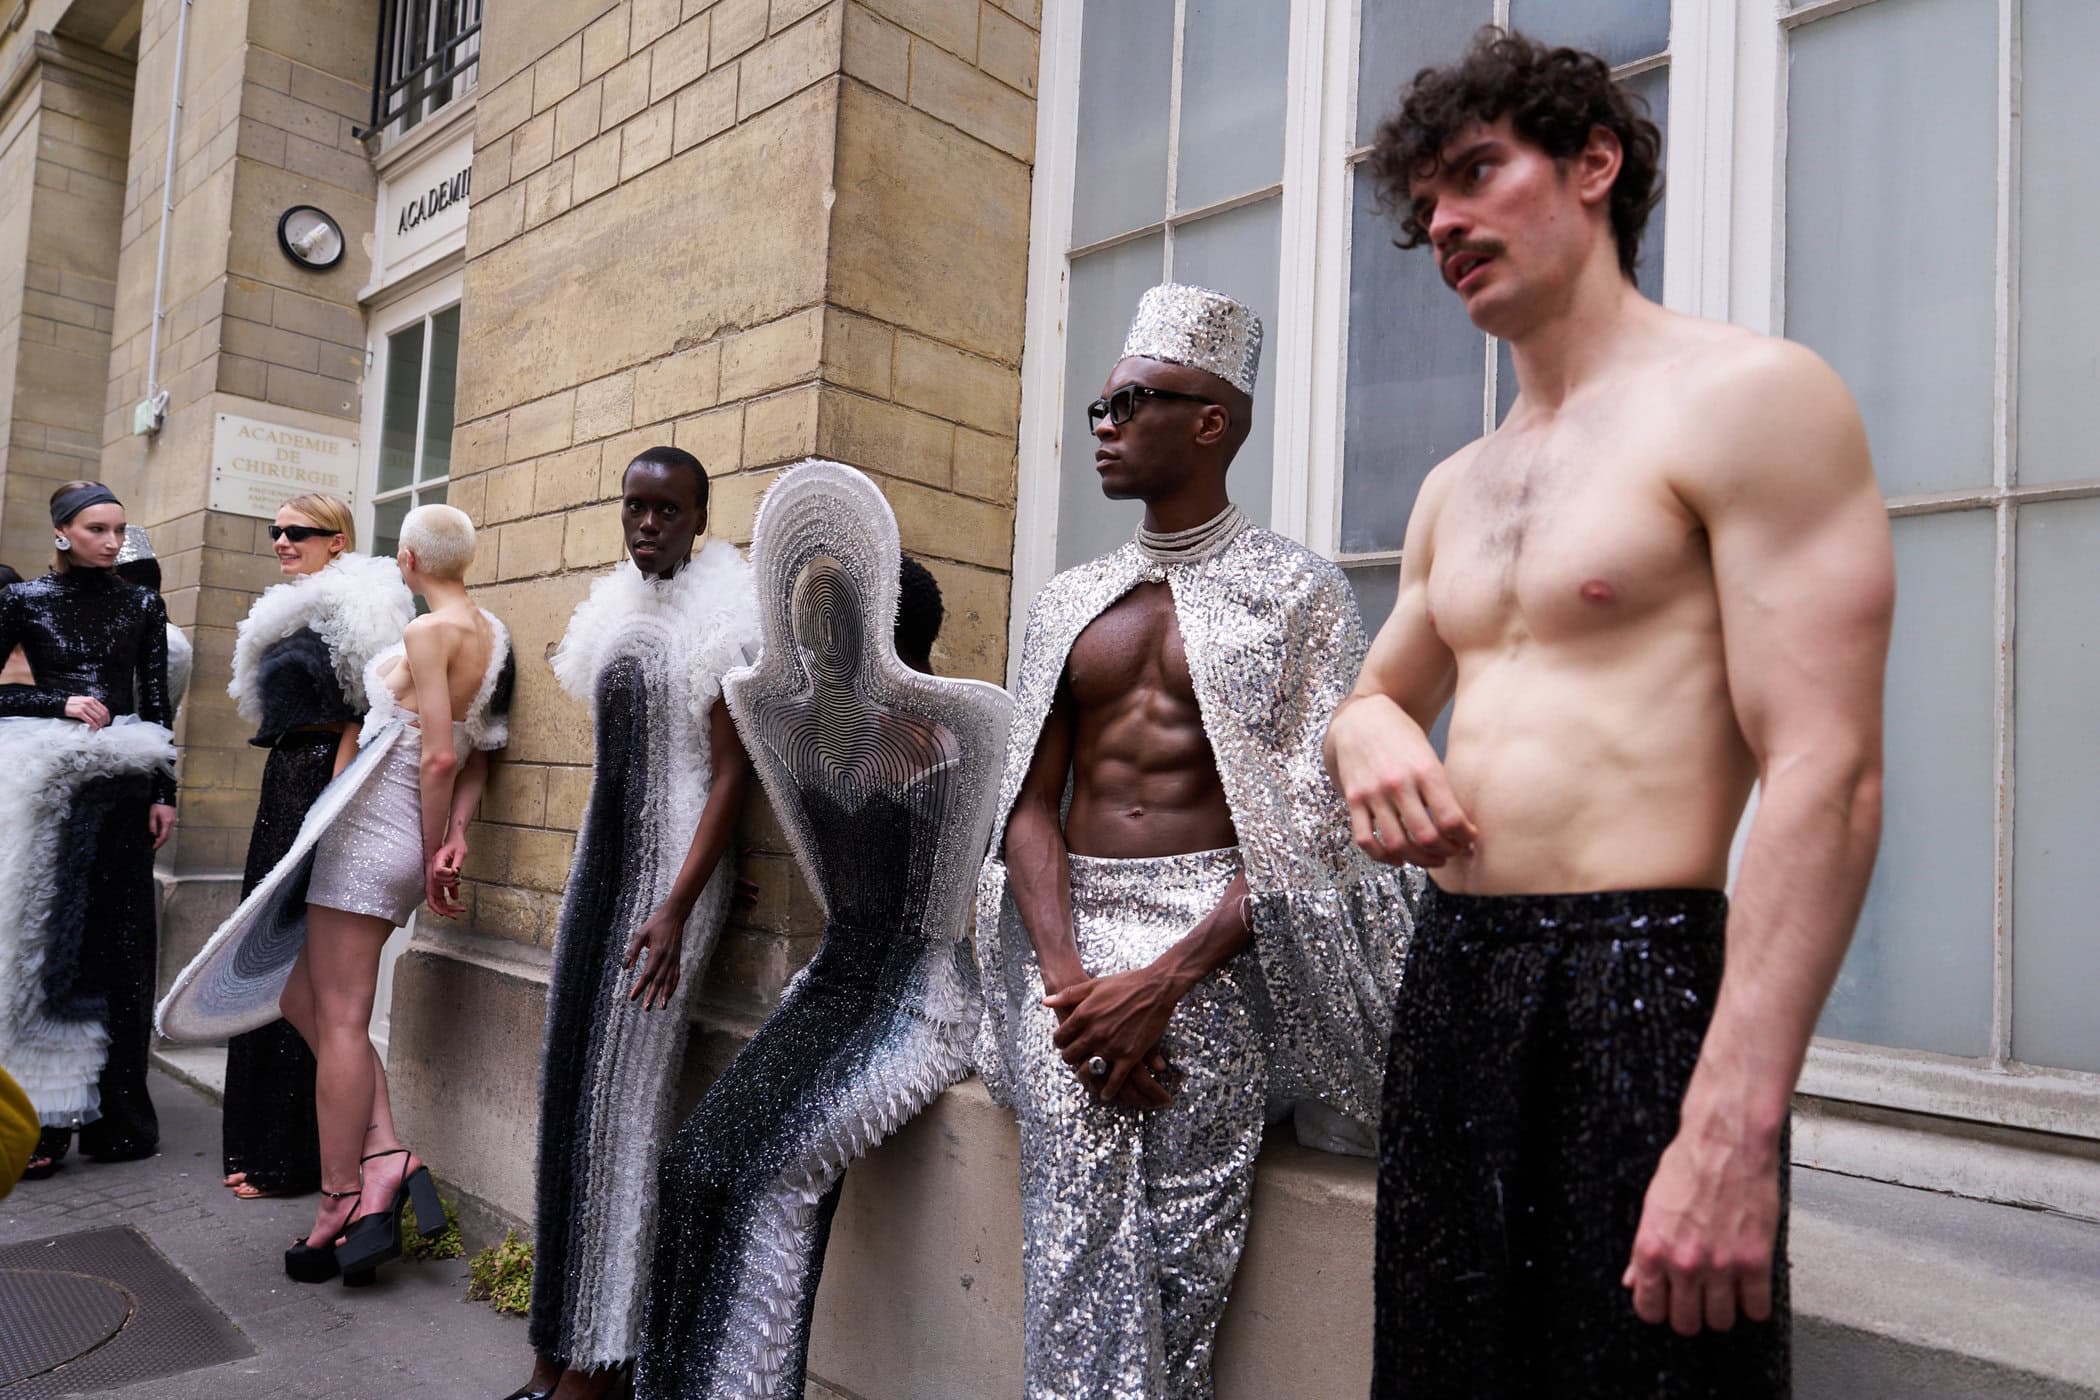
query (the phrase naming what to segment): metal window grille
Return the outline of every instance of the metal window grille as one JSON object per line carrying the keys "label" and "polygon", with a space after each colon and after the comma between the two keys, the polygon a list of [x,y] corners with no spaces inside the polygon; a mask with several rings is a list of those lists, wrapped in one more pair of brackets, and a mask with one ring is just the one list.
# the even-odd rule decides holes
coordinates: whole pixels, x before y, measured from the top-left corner
{"label": "metal window grille", "polygon": [[480,44],[482,0],[383,0],[377,37],[370,123],[355,134],[363,141],[391,128],[407,130],[473,86]]}

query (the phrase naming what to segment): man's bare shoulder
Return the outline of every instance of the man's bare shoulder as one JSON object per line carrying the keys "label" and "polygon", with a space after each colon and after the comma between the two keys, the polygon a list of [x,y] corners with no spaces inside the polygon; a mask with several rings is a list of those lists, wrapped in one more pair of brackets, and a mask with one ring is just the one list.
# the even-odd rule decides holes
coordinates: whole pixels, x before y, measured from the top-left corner
{"label": "man's bare shoulder", "polygon": [[1872,478],[1863,431],[1854,399],[1835,371],[1813,350],[1794,342],[1703,318],[1675,317],[1672,394],[1688,450],[1677,459],[1690,485],[1712,488],[1728,484],[1785,488],[1807,477]]}

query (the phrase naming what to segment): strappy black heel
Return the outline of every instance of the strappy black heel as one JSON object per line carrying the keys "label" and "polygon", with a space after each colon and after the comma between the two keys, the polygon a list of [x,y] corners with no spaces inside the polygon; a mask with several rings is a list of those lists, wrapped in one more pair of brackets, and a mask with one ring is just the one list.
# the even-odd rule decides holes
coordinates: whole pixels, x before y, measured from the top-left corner
{"label": "strappy black heel", "polygon": [[[289,1279],[303,1283],[323,1283],[335,1277],[340,1269],[337,1247],[332,1243],[316,1247],[308,1244],[304,1236],[284,1252],[284,1270]],[[322,1195],[332,1200],[353,1199],[361,1196],[361,1189],[341,1192],[321,1191]]]}
{"label": "strappy black heel", "polygon": [[[350,1224],[335,1252],[347,1285],[354,1282],[352,1274],[370,1275],[378,1266],[401,1256],[400,1211],[404,1201],[413,1200],[419,1233],[428,1240],[443,1233],[447,1224],[434,1182],[425,1166],[420,1166],[404,1177],[387,1208],[356,1219]],[[374,1153],[361,1158],[361,1163],[395,1155],[411,1155],[405,1147]]]}

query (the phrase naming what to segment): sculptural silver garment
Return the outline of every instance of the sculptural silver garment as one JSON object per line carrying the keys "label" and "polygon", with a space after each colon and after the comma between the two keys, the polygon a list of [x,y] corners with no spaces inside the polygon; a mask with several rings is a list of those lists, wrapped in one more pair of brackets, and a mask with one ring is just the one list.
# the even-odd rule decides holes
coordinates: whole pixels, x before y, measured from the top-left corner
{"label": "sculptural silver garment", "polygon": [[724,683],[733,716],[809,884],[827,915],[823,942],[813,961],[791,981],[778,1008],[705,1096],[665,1156],[655,1276],[636,1393],[661,1398],[801,1396],[810,1316],[835,1191],[845,1168],[967,1073],[980,1000],[964,931],[971,879],[983,850],[1012,703],[998,686],[918,675],[898,662],[892,637],[899,589],[899,538],[889,506],[866,476],[833,462],[807,462],[787,472],[763,500],[752,544],[765,637],[761,663]]}
{"label": "sculptural silver garment", "polygon": [[[1416,887],[1407,875],[1372,863],[1351,844],[1346,810],[1321,764],[1326,719],[1353,682],[1365,649],[1359,614],[1341,571],[1296,543],[1250,525],[1210,558],[1168,565],[1149,560],[1135,543],[1054,577],[1033,602],[1020,666],[1014,727],[991,846],[979,886],[976,928],[987,1010],[977,1063],[995,1100],[1021,1110],[1029,1395],[1207,1396],[1209,1340],[1238,1256],[1263,1095],[1270,1109],[1315,1100],[1369,1131],[1377,1120],[1389,1014]],[[1053,1051],[1035,949],[1007,891],[1002,838],[1076,637],[1141,581],[1169,585],[1203,724],[1238,835],[1237,862],[1247,878],[1250,944],[1177,1011],[1175,1059],[1203,1115],[1177,1126],[1086,1101]],[[1136,861],[1072,860],[1074,936],[1096,975],[1148,962],[1214,905],[1233,874],[1227,851]],[[1138,1151],[1146,1162],[1187,1162],[1152,1174],[1171,1189],[1151,1194],[1129,1167]]]}
{"label": "sculptural silver garment", "polygon": [[726,917],[735,860],[721,858],[686,922],[676,989],[669,1003],[647,1011],[629,994],[641,969],[622,966],[628,940],[669,895],[702,818],[714,780],[710,722],[725,673],[750,663],[760,643],[751,569],[732,545],[715,539],[669,579],[650,577],[624,558],[578,606],[552,664],[562,687],[591,705],[594,740],[592,783],[556,936],[543,1054],[530,1337],[536,1351],[582,1371],[624,1364],[639,1351],[650,1251],[657,1224],[657,1167],[670,1127],[691,1012]]}
{"label": "sculptural silver garment", "polygon": [[[416,715],[396,703],[384,677],[406,652],[399,642],[369,661],[362,682],[371,707],[359,736],[359,754],[315,801],[285,856],[240,904],[178,976],[156,1010],[156,1027],[162,1038],[179,1042],[213,1041],[252,1030],[278,1019],[282,989],[305,942],[308,883],[317,848],[340,824],[358,824],[354,845],[364,845],[381,835],[374,823],[391,796],[385,785],[399,783],[404,763],[412,776],[421,744]],[[508,632],[500,620],[483,610],[494,633],[487,667],[464,720],[454,722],[455,750],[501,748],[508,740],[507,710],[515,673]],[[390,858],[370,883],[391,887],[399,882]],[[395,839],[415,840],[420,861],[420,816],[416,816],[417,829],[394,832]],[[354,864],[390,853],[341,851]]]}

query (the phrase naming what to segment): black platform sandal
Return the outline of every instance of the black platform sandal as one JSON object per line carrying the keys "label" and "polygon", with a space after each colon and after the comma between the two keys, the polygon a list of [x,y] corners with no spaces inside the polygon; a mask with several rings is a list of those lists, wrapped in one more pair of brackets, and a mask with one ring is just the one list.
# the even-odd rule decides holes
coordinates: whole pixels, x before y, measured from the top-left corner
{"label": "black platform sandal", "polygon": [[[333,1243],[317,1247],[308,1244],[304,1236],[284,1253],[284,1266],[287,1277],[297,1282],[314,1284],[326,1282],[336,1276],[340,1267],[337,1248]],[[321,1191],[322,1195],[332,1200],[353,1199],[362,1196],[361,1189],[343,1192]]]}
{"label": "black platform sandal", "polygon": [[[401,1256],[400,1211],[404,1201],[413,1200],[420,1235],[429,1240],[443,1234],[447,1221],[433,1181],[426,1166],[419,1166],[404,1177],[388,1207],[353,1220],[335,1251],[347,1285],[370,1280],[353,1280],[352,1274],[368,1275],[380,1265]],[[405,1146],[367,1155],[361,1163],[395,1155],[410,1155]]]}

